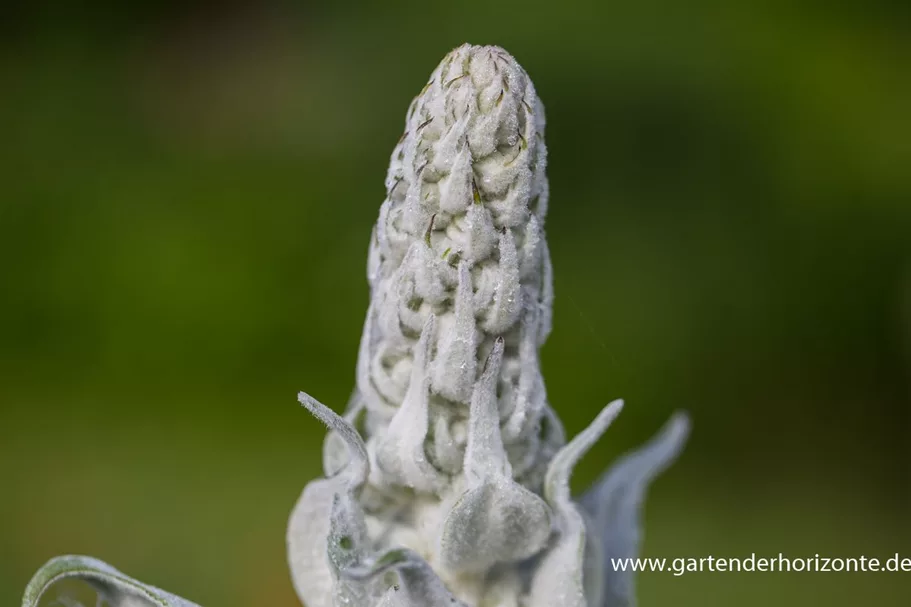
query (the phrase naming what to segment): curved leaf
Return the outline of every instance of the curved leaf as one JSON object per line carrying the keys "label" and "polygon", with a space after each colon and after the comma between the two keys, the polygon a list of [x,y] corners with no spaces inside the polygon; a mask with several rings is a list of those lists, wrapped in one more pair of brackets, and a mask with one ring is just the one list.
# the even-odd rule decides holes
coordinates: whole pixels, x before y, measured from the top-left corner
{"label": "curved leaf", "polygon": [[59,581],[70,578],[80,579],[90,584],[111,607],[200,607],[196,604],[154,587],[145,584],[127,576],[111,566],[92,557],[73,555],[54,557],[36,572],[26,588],[21,607],[37,607],[41,598],[49,588]]}
{"label": "curved leaf", "polygon": [[594,594],[602,599],[592,607],[636,607],[633,569],[614,568],[615,561],[637,558],[641,539],[641,509],[647,489],[652,479],[671,464],[681,452],[688,436],[690,425],[689,417],[682,411],[672,416],[661,431],[647,443],[623,457],[609,469],[580,500],[580,505],[589,518],[594,542],[599,542],[601,546],[593,546],[587,563],[588,577],[600,587]]}

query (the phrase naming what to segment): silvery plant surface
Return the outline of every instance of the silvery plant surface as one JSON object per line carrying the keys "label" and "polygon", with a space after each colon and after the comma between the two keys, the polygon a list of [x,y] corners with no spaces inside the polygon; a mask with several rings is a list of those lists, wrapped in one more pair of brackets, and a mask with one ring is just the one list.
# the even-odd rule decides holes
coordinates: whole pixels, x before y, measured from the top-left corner
{"label": "silvery plant surface", "polygon": [[[386,182],[386,197],[370,240],[368,274],[370,301],[360,346],[354,394],[343,417],[302,392],[299,401],[331,429],[324,444],[325,477],[307,484],[291,515],[286,539],[293,584],[307,607],[623,607],[635,605],[632,574],[611,568],[612,559],[636,557],[640,537],[639,512],[647,484],[680,452],[688,431],[687,417],[677,413],[649,444],[619,460],[578,503],[570,496],[569,479],[574,466],[620,412],[622,401],[609,403],[582,433],[567,442],[559,419],[548,402],[537,355],[551,329],[552,270],[543,227],[548,201],[543,107],[526,72],[501,48],[463,45],[446,56],[409,108],[404,132],[393,152]],[[52,584],[65,577],[85,578],[111,606],[189,606],[194,604],[136,581],[94,558],[71,556],[54,559],[38,572],[27,589],[22,607],[32,607]]]}

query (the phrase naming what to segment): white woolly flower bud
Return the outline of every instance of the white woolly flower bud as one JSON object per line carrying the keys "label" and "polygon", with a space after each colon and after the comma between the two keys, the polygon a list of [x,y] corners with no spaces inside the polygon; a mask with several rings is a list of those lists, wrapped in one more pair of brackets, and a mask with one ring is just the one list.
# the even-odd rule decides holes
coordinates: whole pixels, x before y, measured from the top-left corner
{"label": "white woolly flower bud", "polygon": [[687,419],[679,415],[656,442],[624,460],[577,506],[570,497],[568,483],[572,468],[621,410],[620,400],[606,407],[587,430],[565,446],[561,422],[548,404],[537,353],[550,331],[553,277],[543,228],[548,195],[543,107],[528,76],[510,55],[500,48],[463,45],[447,55],[409,109],[404,134],[394,150],[386,181],[387,194],[370,242],[368,277],[371,296],[357,364],[357,386],[344,419],[302,394],[302,402],[332,429],[324,449],[327,478],[308,484],[290,520],[288,540],[290,565],[299,596],[312,607],[440,607],[453,605],[511,607],[625,607],[634,603],[630,576],[606,570],[607,558],[634,555],[638,542],[638,510],[648,480],[676,456],[686,435]]}

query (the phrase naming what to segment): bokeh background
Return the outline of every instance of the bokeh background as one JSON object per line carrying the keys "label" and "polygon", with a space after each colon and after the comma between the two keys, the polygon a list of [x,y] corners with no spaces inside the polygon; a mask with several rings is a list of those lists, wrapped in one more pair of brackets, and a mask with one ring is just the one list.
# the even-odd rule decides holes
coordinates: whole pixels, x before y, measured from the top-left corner
{"label": "bokeh background", "polygon": [[[911,556],[911,30],[907,3],[628,1],[584,4],[501,1],[299,4],[275,2],[188,5],[184,3],[38,3],[5,10],[0,33],[0,604],[14,605],[33,571],[55,553],[87,553],[208,606],[296,606],[284,559],[285,520],[305,481],[318,474],[322,428],[295,403],[301,388],[340,409],[352,388],[357,345],[367,301],[365,261],[369,233],[381,201],[388,156],[401,133],[406,108],[444,54],[464,41],[502,44],[528,69],[547,108],[552,198],[547,226],[556,273],[555,331],[542,352],[550,399],[574,434],[609,400],[623,396],[628,409],[574,475],[581,491],[612,458],[649,437],[676,407],[691,411],[696,426],[680,462],[653,486],[646,512],[645,555],[650,556]],[[638,579],[641,606],[900,606],[911,598],[911,573],[646,573]]]}

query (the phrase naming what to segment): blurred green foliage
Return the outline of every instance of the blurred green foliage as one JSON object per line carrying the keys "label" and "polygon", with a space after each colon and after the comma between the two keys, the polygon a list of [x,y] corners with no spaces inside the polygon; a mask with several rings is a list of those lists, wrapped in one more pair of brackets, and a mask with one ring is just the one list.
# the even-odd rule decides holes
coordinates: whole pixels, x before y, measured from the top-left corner
{"label": "blurred green foliage", "polygon": [[[292,5],[284,3],[188,7],[175,2],[86,7],[62,3],[14,8],[0,26],[0,492],[0,603],[13,605],[36,567],[56,553],[92,553],[132,575],[211,606],[296,605],[284,563],[283,533],[287,515],[304,482],[319,473],[321,427],[295,404],[300,388],[339,409],[349,394],[366,299],[365,246],[382,197],[387,158],[399,136],[408,104],[446,51],[463,42],[502,44],[528,69],[547,108],[552,199],[547,226],[556,273],[555,332],[542,353],[551,401],[574,434],[610,399],[625,396],[628,408],[573,479],[580,490],[614,457],[655,431],[674,407],[691,410],[696,426],[686,455],[654,486],[647,512],[647,556],[874,556],[911,555],[911,414],[911,30],[905,3],[737,2],[525,2]],[[911,574],[652,573],[639,577],[642,606],[907,605]]]}

